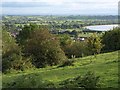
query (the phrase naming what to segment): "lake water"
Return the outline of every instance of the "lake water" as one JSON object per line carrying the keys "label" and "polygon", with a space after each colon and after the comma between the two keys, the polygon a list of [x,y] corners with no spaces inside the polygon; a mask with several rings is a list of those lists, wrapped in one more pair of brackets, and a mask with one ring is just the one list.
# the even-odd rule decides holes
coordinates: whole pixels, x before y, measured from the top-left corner
{"label": "lake water", "polygon": [[114,29],[112,28],[119,26],[116,24],[112,25],[100,25],[88,26],[84,27],[86,28],[93,31],[108,31],[112,29]]}

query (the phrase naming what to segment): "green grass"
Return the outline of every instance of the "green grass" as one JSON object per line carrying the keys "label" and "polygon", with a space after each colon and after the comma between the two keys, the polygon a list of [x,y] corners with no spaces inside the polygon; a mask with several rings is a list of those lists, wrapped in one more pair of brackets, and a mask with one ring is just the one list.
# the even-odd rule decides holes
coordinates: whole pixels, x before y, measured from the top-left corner
{"label": "green grass", "polygon": [[[27,81],[23,80],[23,81],[22,80],[23,75],[25,78],[29,78],[34,78],[39,84],[41,79],[44,81],[46,80],[52,82],[57,85],[60,82],[69,78],[71,78],[75,77],[79,75],[83,75],[89,71],[93,71],[98,76],[100,76],[100,81],[102,89],[103,88],[112,87],[117,88],[118,86],[118,51],[113,52],[107,53],[97,55],[95,58],[95,56],[91,56],[80,58],[75,58],[74,66],[58,67],[57,66],[49,67],[38,69],[30,69],[25,71],[17,72],[13,72],[5,74],[4,73],[2,77],[3,81],[3,87],[6,87],[13,82],[17,82],[17,84],[20,80],[21,82],[27,82]],[[30,79],[27,80],[29,81]]]}
{"label": "green grass", "polygon": [[[0,30],[0,69],[1,69],[2,56],[2,30]],[[2,88],[2,75],[0,70],[0,89]],[[1,29],[1,28],[0,27],[0,29]]]}

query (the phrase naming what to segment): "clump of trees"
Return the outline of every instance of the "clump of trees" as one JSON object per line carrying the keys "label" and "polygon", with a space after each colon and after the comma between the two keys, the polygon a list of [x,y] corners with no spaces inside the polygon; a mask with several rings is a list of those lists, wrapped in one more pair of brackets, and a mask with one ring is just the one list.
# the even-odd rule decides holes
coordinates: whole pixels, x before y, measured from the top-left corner
{"label": "clump of trees", "polygon": [[60,43],[62,49],[65,53],[65,54],[68,58],[79,57],[82,55],[84,47],[83,49],[83,43],[78,41],[73,41],[69,35],[68,34],[64,34],[60,36],[59,35]]}
{"label": "clump of trees", "polygon": [[103,48],[103,52],[113,51],[118,50],[120,50],[120,28],[118,27],[114,28],[112,29],[114,30],[111,30],[105,33],[102,38],[102,42],[105,46]]}
{"label": "clump of trees", "polygon": [[17,38],[18,42],[22,48],[22,50],[25,55],[25,56],[30,57],[31,55],[32,59],[32,62],[37,68],[47,66],[45,65],[50,65],[50,66],[62,63],[63,62],[67,59],[64,53],[60,47],[60,44],[58,39],[54,35],[50,34],[47,28],[45,27],[47,26],[40,26],[33,24],[32,24],[28,26],[25,26],[21,32],[19,34]]}
{"label": "clump of trees", "polygon": [[67,56],[70,58],[75,58],[82,57],[87,55],[87,51],[86,42],[81,42],[77,41],[73,43],[73,44],[66,47],[65,47],[64,51],[65,51]]}
{"label": "clump of trees", "polygon": [[[20,30],[18,37],[17,35],[15,40],[15,38],[11,36],[11,34],[4,29],[2,32],[3,36],[2,53],[3,62],[2,63],[2,68],[3,72],[13,69],[18,70],[23,70],[29,68],[37,67],[38,68],[43,67],[47,65],[51,65],[50,66],[62,63],[66,61],[67,59],[67,58],[61,48],[60,45],[59,41],[55,35],[50,34],[46,26],[40,26],[33,24],[28,25],[30,26],[25,26],[21,32]],[[17,42],[16,40],[17,38]]]}
{"label": "clump of trees", "polygon": [[102,36],[104,37],[100,37],[96,34],[95,33],[85,41],[76,41],[72,40],[70,36],[66,34],[64,34],[56,36],[50,33],[47,27],[48,26],[42,26],[34,24],[29,24],[31,25],[25,25],[16,37],[16,40],[15,38],[11,36],[10,32],[7,32],[6,28],[3,28],[2,34],[3,38],[2,47],[2,58],[3,60],[2,65],[3,69],[2,67],[3,72],[12,69],[19,70],[23,70],[28,68],[37,67],[37,68],[44,67],[47,65],[51,66],[54,65],[61,64],[64,66],[69,65],[73,65],[73,61],[69,61],[68,58],[77,58],[85,56],[98,54],[101,52],[101,48],[103,52],[108,51],[120,50],[120,37],[119,39],[120,33],[120,28],[115,28],[112,30],[107,32]]}
{"label": "clump of trees", "polygon": [[102,42],[101,37],[94,33],[94,34],[87,39],[88,40],[82,41],[73,41],[70,37],[69,35],[63,35],[62,38],[60,36],[60,43],[62,44],[60,44],[63,50],[68,58],[77,58],[90,55],[99,54],[100,53],[103,46]]}

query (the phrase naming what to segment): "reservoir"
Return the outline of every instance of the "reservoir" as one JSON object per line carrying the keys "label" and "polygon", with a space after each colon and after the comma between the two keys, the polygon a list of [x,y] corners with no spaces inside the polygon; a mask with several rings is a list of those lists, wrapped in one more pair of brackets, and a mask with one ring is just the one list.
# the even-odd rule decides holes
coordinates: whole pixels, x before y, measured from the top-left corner
{"label": "reservoir", "polygon": [[118,27],[118,25],[116,24],[112,24],[114,25],[98,25],[90,26],[86,26],[85,28],[92,31],[108,31],[114,28],[114,27]]}

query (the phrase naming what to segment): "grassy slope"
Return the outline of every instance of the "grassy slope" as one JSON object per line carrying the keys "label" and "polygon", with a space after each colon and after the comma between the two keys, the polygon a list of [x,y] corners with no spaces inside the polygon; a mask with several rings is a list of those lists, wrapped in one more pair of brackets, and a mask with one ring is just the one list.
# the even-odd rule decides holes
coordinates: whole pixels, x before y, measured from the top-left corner
{"label": "grassy slope", "polygon": [[[1,64],[2,60],[2,35],[1,24],[0,27],[0,70],[1,68],[2,64],[1,66],[2,62]],[[1,70],[0,72],[0,88],[1,90],[2,83],[2,79]]]}
{"label": "grassy slope", "polygon": [[48,80],[53,82],[54,83],[58,83],[66,79],[78,76],[78,75],[82,75],[86,73],[88,71],[94,71],[98,77],[99,75],[100,77],[100,81],[102,85],[102,87],[118,87],[118,51],[115,52],[108,53],[102,54],[100,54],[95,57],[94,56],[90,56],[82,58],[78,58],[74,59],[77,61],[74,64],[74,66],[70,66],[64,67],[59,68],[55,66],[53,67],[48,67],[40,69],[30,70],[29,70],[22,72],[18,72],[6,74],[3,75],[3,86],[4,86],[8,83],[10,83],[16,79],[17,78],[19,78],[23,76],[24,75],[28,75],[28,74],[32,76],[33,74],[35,79],[36,78],[38,81],[40,77],[41,78],[44,80]]}

